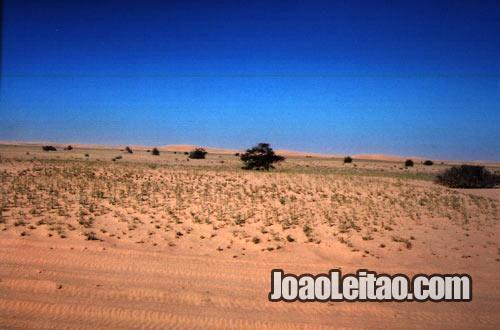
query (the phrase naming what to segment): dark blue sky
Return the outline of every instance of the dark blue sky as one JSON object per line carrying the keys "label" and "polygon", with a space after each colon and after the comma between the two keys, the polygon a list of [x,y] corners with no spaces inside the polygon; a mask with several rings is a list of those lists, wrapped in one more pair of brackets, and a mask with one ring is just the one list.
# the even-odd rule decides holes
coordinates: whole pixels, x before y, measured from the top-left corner
{"label": "dark blue sky", "polygon": [[2,80],[0,110],[0,140],[49,140],[63,142],[160,145],[185,143],[243,149],[260,141],[269,142],[277,148],[350,154],[363,153],[385,153],[451,159],[500,160],[500,7],[498,1],[210,1],[14,1],[4,0]]}

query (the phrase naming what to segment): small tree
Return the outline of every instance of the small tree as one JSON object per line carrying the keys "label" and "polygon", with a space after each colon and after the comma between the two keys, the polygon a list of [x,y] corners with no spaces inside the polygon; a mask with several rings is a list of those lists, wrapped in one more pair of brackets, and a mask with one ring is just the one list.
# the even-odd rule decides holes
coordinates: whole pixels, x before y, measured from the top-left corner
{"label": "small tree", "polygon": [[343,161],[345,162],[343,163],[352,163],[353,161],[352,157],[348,156],[346,156]]}
{"label": "small tree", "polygon": [[160,155],[160,151],[156,148],[153,148],[152,151],[152,155],[158,156]]}
{"label": "small tree", "polygon": [[190,152],[189,154],[189,158],[194,159],[205,159],[205,154],[206,156],[207,152],[205,149],[201,148],[196,148],[196,149]]}
{"label": "small tree", "polygon": [[405,162],[405,167],[413,167],[414,165],[414,164],[413,160],[409,159],[408,158]]}
{"label": "small tree", "polygon": [[281,156],[275,154],[273,150],[268,143],[259,143],[258,145],[246,150],[240,157],[244,164],[243,169],[268,170],[274,168],[273,164],[285,160],[285,157]]}
{"label": "small tree", "polygon": [[423,163],[423,165],[428,166],[432,166],[434,164],[433,161],[429,160],[425,160]]}
{"label": "small tree", "polygon": [[125,149],[126,152],[130,154],[134,153],[133,152],[132,150],[128,145]]}
{"label": "small tree", "polygon": [[483,166],[467,165],[462,165],[460,166],[454,166],[446,170],[437,176],[436,181],[439,183],[452,188],[492,188],[500,183],[500,176],[488,170]]}

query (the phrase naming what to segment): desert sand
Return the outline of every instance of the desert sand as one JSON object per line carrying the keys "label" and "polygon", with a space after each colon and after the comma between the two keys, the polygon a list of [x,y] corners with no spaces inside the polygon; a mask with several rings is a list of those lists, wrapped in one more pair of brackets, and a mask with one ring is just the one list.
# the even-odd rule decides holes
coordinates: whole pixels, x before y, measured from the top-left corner
{"label": "desert sand", "polygon": [[[499,225],[500,189],[462,190],[441,187],[431,180],[437,172],[447,167],[447,163],[425,166],[419,163],[407,170],[399,160],[355,160],[353,164],[343,164],[340,158],[293,155],[270,173],[240,170],[241,162],[231,152],[209,152],[206,160],[190,160],[173,148],[161,148],[161,156],[154,156],[141,147],[129,155],[116,147],[92,147],[77,145],[72,151],[43,152],[38,145],[5,145],[0,146],[1,215],[0,220],[0,328],[375,328],[497,328],[500,323],[500,268]],[[361,268],[392,274],[441,273],[469,273],[473,280],[473,301],[468,303],[376,303],[372,302],[338,303],[271,303],[266,299],[270,289],[270,270],[278,267],[295,274],[327,272],[330,268],[341,268],[343,272],[353,272]],[[492,171],[500,169],[490,164]]]}

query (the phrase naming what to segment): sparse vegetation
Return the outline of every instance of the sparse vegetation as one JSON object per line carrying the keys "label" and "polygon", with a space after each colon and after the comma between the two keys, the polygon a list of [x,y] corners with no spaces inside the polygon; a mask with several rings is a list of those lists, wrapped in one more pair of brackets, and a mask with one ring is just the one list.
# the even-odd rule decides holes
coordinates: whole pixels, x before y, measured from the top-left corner
{"label": "sparse vegetation", "polygon": [[353,161],[353,160],[350,156],[346,156],[343,161],[345,164],[348,163],[352,163]]}
{"label": "sparse vegetation", "polygon": [[244,164],[243,168],[246,169],[264,170],[268,170],[274,168],[273,164],[279,162],[283,161],[286,159],[283,157],[275,154],[273,150],[268,143],[259,143],[258,145],[248,150],[240,157]]}
{"label": "sparse vegetation", "polygon": [[160,154],[159,148],[158,150],[155,146],[155,148],[153,148],[151,153],[153,154],[151,155],[159,156]]}
{"label": "sparse vegetation", "polygon": [[411,241],[405,238],[397,236],[392,236],[392,239],[394,242],[403,243],[407,249],[411,249],[413,245],[412,245]]}
{"label": "sparse vegetation", "polygon": [[432,166],[434,164],[432,160],[425,160],[423,163],[423,165],[428,166]]}
{"label": "sparse vegetation", "polygon": [[[172,152],[162,158],[166,166],[144,162],[117,162],[116,150],[97,151],[92,161],[57,154],[51,158],[33,160],[23,149],[19,153],[25,160],[12,161],[3,157],[0,163],[1,196],[0,201],[0,231],[12,230],[28,239],[42,235],[54,239],[80,239],[115,243],[126,241],[149,246],[163,246],[168,248],[193,242],[192,238],[197,237],[222,252],[243,247],[261,251],[274,251],[301,244],[341,244],[354,254],[362,250],[367,257],[373,255],[372,249],[382,249],[387,244],[386,252],[397,246],[399,253],[414,245],[414,236],[419,236],[418,226],[423,223],[432,223],[431,230],[441,230],[443,218],[461,226],[473,225],[487,227],[495,216],[497,206],[487,198],[460,194],[438,186],[431,187],[412,184],[413,180],[422,178],[407,170],[403,176],[395,163],[360,161],[356,170],[348,166],[343,167],[337,159],[291,158],[278,173],[271,174],[243,171],[234,167],[235,161],[233,154],[179,167]],[[377,175],[367,165],[384,169],[383,175]],[[387,243],[392,238],[401,245]],[[427,175],[434,176],[432,169],[427,169]]]}
{"label": "sparse vegetation", "polygon": [[126,146],[125,151],[130,154],[134,154],[133,153],[132,149],[128,146]]}
{"label": "sparse vegetation", "polygon": [[89,231],[91,232],[87,232],[84,234],[87,240],[98,240],[98,239],[95,232]]}
{"label": "sparse vegetation", "polygon": [[483,166],[469,165],[463,165],[459,166],[454,166],[437,175],[437,182],[448,187],[455,188],[494,188],[500,181],[500,176],[488,170]]}

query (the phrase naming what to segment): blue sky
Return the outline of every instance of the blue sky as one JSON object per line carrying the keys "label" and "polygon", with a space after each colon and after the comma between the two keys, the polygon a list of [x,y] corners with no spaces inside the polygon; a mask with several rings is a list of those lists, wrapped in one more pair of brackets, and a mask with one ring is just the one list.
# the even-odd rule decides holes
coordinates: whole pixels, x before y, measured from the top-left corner
{"label": "blue sky", "polygon": [[1,99],[0,104],[0,140],[46,140],[65,142],[162,145],[169,144],[192,144],[244,149],[258,142],[268,142],[277,148],[345,154],[380,153],[421,156],[441,159],[500,160],[500,5],[498,1],[241,1],[41,1],[5,0],[3,14]]}

